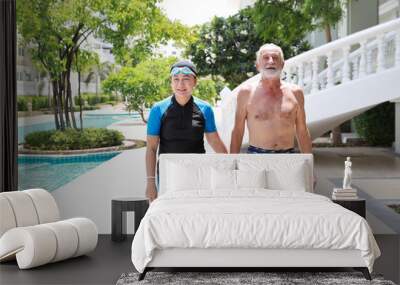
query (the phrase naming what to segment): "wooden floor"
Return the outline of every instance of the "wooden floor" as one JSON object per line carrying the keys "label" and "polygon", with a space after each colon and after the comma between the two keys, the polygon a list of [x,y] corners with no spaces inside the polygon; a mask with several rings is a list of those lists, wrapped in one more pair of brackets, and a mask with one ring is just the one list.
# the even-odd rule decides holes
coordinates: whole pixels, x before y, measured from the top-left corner
{"label": "wooden floor", "polygon": [[[16,262],[9,262],[0,264],[0,285],[23,284],[81,284],[115,284],[122,273],[134,271],[130,256],[132,237],[128,237],[124,242],[112,242],[109,235],[100,235],[98,245],[95,251],[88,255],[51,264],[27,270],[19,270]],[[383,274],[385,278],[393,281],[398,284],[399,283],[400,265],[399,259],[400,251],[400,240],[399,236],[391,235],[375,235],[383,256],[376,261],[374,272]]]}

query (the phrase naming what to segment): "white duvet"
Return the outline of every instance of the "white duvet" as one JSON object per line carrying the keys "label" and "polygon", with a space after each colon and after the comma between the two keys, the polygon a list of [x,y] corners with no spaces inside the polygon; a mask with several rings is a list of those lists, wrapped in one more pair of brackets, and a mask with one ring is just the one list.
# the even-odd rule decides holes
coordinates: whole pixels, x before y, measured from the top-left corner
{"label": "white duvet", "polygon": [[173,192],[162,195],[151,204],[135,235],[132,246],[132,261],[136,269],[141,273],[152,259],[154,250],[168,248],[258,248],[345,249],[359,249],[367,267],[371,273],[374,261],[381,254],[367,222],[358,215],[341,207],[323,196],[305,192],[249,189],[245,190],[208,195],[204,192],[200,195],[195,191]]}

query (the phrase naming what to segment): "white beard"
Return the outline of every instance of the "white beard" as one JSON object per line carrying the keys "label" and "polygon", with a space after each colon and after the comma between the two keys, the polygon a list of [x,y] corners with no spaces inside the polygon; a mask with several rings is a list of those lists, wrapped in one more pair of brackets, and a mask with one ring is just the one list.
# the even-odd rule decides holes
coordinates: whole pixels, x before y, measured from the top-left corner
{"label": "white beard", "polygon": [[262,69],[261,71],[261,75],[263,79],[271,79],[280,78],[282,70],[283,69],[277,69],[273,70],[269,69]]}

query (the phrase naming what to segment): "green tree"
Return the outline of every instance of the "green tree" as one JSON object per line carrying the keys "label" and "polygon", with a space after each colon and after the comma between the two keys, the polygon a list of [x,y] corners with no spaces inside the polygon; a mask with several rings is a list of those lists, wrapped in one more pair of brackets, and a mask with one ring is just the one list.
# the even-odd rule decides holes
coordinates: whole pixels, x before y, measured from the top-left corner
{"label": "green tree", "polygon": [[152,48],[156,43],[165,41],[170,38],[182,38],[186,29],[178,23],[171,23],[157,6],[159,0],[64,0],[19,0],[17,4],[17,19],[18,31],[24,44],[30,48],[32,59],[42,65],[49,75],[53,88],[53,98],[55,122],[56,128],[63,130],[67,127],[76,127],[75,117],[73,113],[70,76],[74,59],[79,50],[89,37],[93,35],[113,44],[113,52],[118,62],[125,64],[136,64],[140,59],[149,54]]}
{"label": "green tree", "polygon": [[273,43],[279,45],[282,49],[286,58],[290,58],[307,50],[310,48],[308,42],[304,39],[308,32],[313,29],[310,16],[304,13],[302,4],[306,0],[282,0],[278,1],[264,0],[258,0],[251,9],[252,19],[255,25],[256,32],[264,43]]}
{"label": "green tree", "polygon": [[245,9],[234,15],[228,18],[214,17],[212,21],[197,28],[197,39],[188,45],[186,53],[196,65],[201,76],[210,75],[214,77],[221,75],[227,82],[231,89],[253,75],[256,71],[254,63],[255,59],[255,53],[262,42],[261,38],[256,35],[254,23],[251,19],[250,9]]}
{"label": "green tree", "polygon": [[309,45],[304,39],[306,32],[311,28],[310,18],[305,16],[300,7],[298,7],[296,1],[283,1],[260,1],[256,2],[255,6],[240,10],[237,14],[227,18],[215,18],[209,23],[205,24],[197,29],[197,39],[190,43],[186,52],[197,66],[201,75],[222,75],[232,89],[233,88],[256,73],[255,62],[255,54],[261,45],[267,42],[272,42],[281,46],[286,57],[290,57],[309,49]]}
{"label": "green tree", "polygon": [[217,87],[216,83],[213,79],[209,78],[198,78],[196,87],[195,88],[193,92],[193,96],[194,96],[208,102],[212,105],[215,105],[215,102],[218,96]]}
{"label": "green tree", "polygon": [[312,19],[312,27],[313,29],[317,28],[325,30],[325,34],[326,42],[332,42],[332,27],[336,25],[339,22],[343,15],[343,11],[342,6],[343,5],[342,0],[303,0],[304,2],[302,6],[303,13]]}
{"label": "green tree", "polygon": [[83,101],[81,95],[81,76],[82,72],[86,72],[89,71],[95,66],[99,64],[99,58],[97,53],[92,52],[81,49],[79,49],[76,54],[74,59],[73,70],[77,72],[78,76],[78,93],[79,111],[80,125],[80,129],[83,130],[83,116],[82,107]]}
{"label": "green tree", "polygon": [[169,75],[170,67],[176,60],[176,58],[171,57],[169,58],[153,58],[143,61],[134,67],[124,67],[116,73],[112,73],[106,80],[102,82],[102,90],[107,93],[117,92],[127,99],[128,104],[127,107],[129,111],[138,111],[143,121],[147,122],[144,116],[145,108],[151,106],[153,103],[169,96],[171,92]]}

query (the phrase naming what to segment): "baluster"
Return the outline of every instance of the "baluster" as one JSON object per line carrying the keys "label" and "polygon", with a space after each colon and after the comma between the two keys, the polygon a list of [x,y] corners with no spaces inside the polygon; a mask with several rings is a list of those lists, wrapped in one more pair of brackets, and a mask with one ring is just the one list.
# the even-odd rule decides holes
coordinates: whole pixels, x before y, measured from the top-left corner
{"label": "baluster", "polygon": [[298,83],[299,87],[303,88],[304,86],[303,75],[304,77],[304,66],[303,62],[300,62],[298,68],[297,66],[298,70]]}
{"label": "baluster", "polygon": [[347,46],[343,48],[344,64],[343,62],[342,81],[343,83],[346,82],[350,81],[350,75],[349,60],[349,56],[350,46]]}
{"label": "baluster", "polygon": [[372,49],[368,49],[366,54],[367,56],[366,70],[366,74],[369,74],[373,72],[372,67],[373,67],[372,60],[373,51]]}
{"label": "baluster", "polygon": [[385,60],[385,54],[384,56],[385,48],[384,39],[382,35],[380,35],[377,37],[378,41],[378,47],[377,64],[377,73],[382,71],[386,68],[384,66]]}
{"label": "baluster", "polygon": [[398,30],[396,34],[395,43],[395,65],[396,67],[400,67],[400,30]]}
{"label": "baluster", "polygon": [[311,93],[318,91],[318,56],[317,56],[313,58],[312,63],[312,86]]}
{"label": "baluster", "polygon": [[327,57],[327,83],[326,88],[329,88],[333,86],[333,75],[334,77],[332,61],[333,53],[332,51],[329,51]]}
{"label": "baluster", "polygon": [[361,78],[365,76],[366,74],[366,62],[367,64],[366,55],[366,40],[364,40],[359,44],[361,44],[360,49],[361,51],[361,55],[359,67],[359,74],[358,78]]}
{"label": "baluster", "polygon": [[357,56],[353,61],[353,74],[352,78],[353,80],[359,78],[359,60]]}

